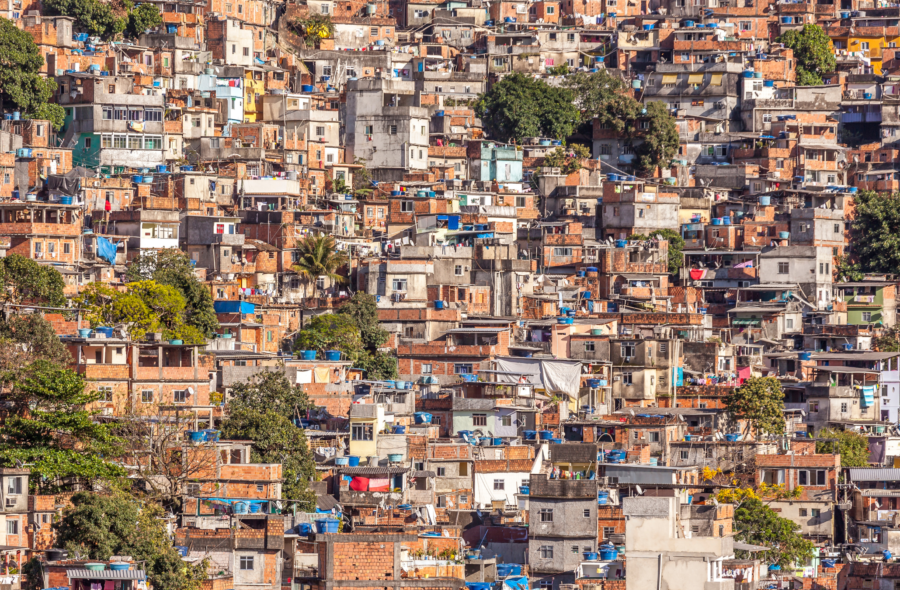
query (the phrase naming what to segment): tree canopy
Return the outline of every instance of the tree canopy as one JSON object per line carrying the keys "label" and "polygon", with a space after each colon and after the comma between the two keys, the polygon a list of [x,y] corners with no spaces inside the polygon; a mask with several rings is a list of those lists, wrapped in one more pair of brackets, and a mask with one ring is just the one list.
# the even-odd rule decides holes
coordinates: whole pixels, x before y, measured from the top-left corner
{"label": "tree canopy", "polygon": [[816,432],[816,439],[837,439],[836,442],[825,440],[816,441],[816,453],[831,453],[835,450],[839,451],[841,467],[869,467],[869,459],[868,438],[856,432],[852,431],[829,428],[825,428]]}
{"label": "tree canopy", "polygon": [[785,427],[783,393],[780,381],[773,377],[751,377],[739,387],[734,389],[725,399],[725,407],[733,420],[744,420],[755,430],[758,436],[766,434],[779,435],[783,434]]}
{"label": "tree canopy", "polygon": [[760,499],[753,497],[746,497],[735,508],[734,524],[735,540],[750,544],[771,547],[771,551],[751,553],[736,550],[737,557],[747,559],[761,559],[767,562],[777,564],[784,568],[796,564],[803,564],[814,555],[814,543],[803,538],[800,532],[800,525],[789,519],[780,516]]}
{"label": "tree canopy", "polygon": [[10,254],[0,259],[0,284],[2,284],[2,299],[11,303],[34,303],[57,307],[63,307],[67,304],[64,292],[65,285],[62,276],[58,270],[50,266],[40,264],[36,261],[17,254]]}
{"label": "tree canopy", "polygon": [[852,240],[853,252],[858,262],[860,272],[887,273],[896,273],[900,267],[900,194],[877,193],[872,191],[860,191],[855,197],[856,214],[852,224]]}
{"label": "tree canopy", "polygon": [[93,420],[93,413],[85,407],[99,398],[95,392],[86,392],[85,383],[80,374],[60,367],[47,360],[36,360],[21,371],[19,377],[11,383],[4,397],[9,412],[0,431],[0,464],[7,466],[28,464],[32,472],[31,485],[45,494],[67,488],[71,485],[89,485],[94,482],[114,480],[124,475],[122,468],[107,459],[118,455],[121,441],[112,434],[110,426]]}
{"label": "tree canopy", "polygon": [[631,96],[628,86],[623,79],[611,75],[608,70],[602,69],[595,73],[579,72],[566,77],[562,86],[572,91],[581,110],[581,118],[583,122],[590,122],[596,118],[598,123],[602,129],[608,129],[621,133],[626,132],[635,119],[641,115],[642,104]]}
{"label": "tree canopy", "polygon": [[347,263],[348,258],[344,253],[337,250],[336,242],[333,236],[323,235],[308,235],[297,243],[298,253],[297,251],[298,260],[293,269],[307,285],[314,283],[318,277],[326,277],[337,283],[345,282],[347,278],[337,273],[339,269]]}
{"label": "tree canopy", "polygon": [[573,134],[581,119],[579,111],[574,103],[575,95],[570,89],[551,86],[542,81],[517,73],[505,77],[499,82],[493,85],[488,92],[480,95],[475,106],[476,113],[482,120],[485,131],[493,138],[501,142],[519,141],[527,137],[550,137],[562,140]]}
{"label": "tree canopy", "polygon": [[77,26],[90,34],[108,40],[112,39],[123,32],[128,24],[128,20],[121,16],[117,15],[112,5],[98,0],[44,0],[43,5],[49,14],[65,16],[74,18]]}
{"label": "tree canopy", "polygon": [[360,331],[354,319],[350,315],[326,313],[313,317],[297,335],[294,344],[294,350],[315,350],[321,352],[328,350],[340,350],[350,362],[355,362],[363,351],[363,343]]}
{"label": "tree canopy", "polygon": [[222,434],[227,439],[252,440],[251,461],[263,463],[281,463],[283,472],[283,496],[288,499],[301,501],[300,508],[308,511],[315,510],[316,496],[307,483],[315,479],[315,464],[302,429],[293,423],[294,419],[305,415],[305,411],[313,407],[302,388],[291,384],[282,372],[259,373],[246,382],[234,385],[228,407],[228,418],[222,425]]}
{"label": "tree canopy", "polygon": [[648,175],[653,173],[656,167],[667,164],[677,153],[679,142],[678,130],[674,119],[671,115],[666,104],[657,100],[646,104],[639,121],[646,124],[646,127],[639,127],[631,139],[635,146],[635,157],[634,168],[642,174]]}
{"label": "tree canopy", "polygon": [[152,29],[162,24],[163,20],[158,8],[155,4],[143,2],[129,12],[126,28],[126,33],[131,37],[136,38],[147,30]]}
{"label": "tree canopy", "polygon": [[169,590],[200,590],[202,583],[207,577],[207,561],[192,565],[184,562],[168,536],[162,508],[157,504],[145,501],[141,502],[125,494],[105,495],[88,492],[78,492],[71,497],[72,507],[65,511],[60,522],[56,525],[58,546],[65,548],[73,554],[77,552],[83,559],[107,560],[114,555],[127,555],[133,557],[135,561],[144,562],[148,580],[154,587]]}
{"label": "tree canopy", "polygon": [[126,280],[134,282],[149,280],[178,289],[185,301],[185,322],[207,336],[214,332],[219,326],[210,291],[197,277],[190,259],[180,250],[170,248],[143,253],[131,262],[126,271]]}
{"label": "tree canopy", "polygon": [[819,85],[823,83],[822,75],[834,72],[836,67],[836,62],[830,38],[821,27],[815,24],[805,24],[802,29],[789,30],[776,39],[777,42],[784,43],[785,47],[792,49],[796,60],[797,84],[801,86]]}
{"label": "tree canopy", "polygon": [[581,160],[590,158],[590,151],[586,146],[579,144],[575,144],[565,147],[558,147],[551,152],[545,155],[543,165],[546,167],[560,168],[563,174],[569,174],[577,171],[582,168]]}
{"label": "tree canopy", "polygon": [[58,105],[47,106],[50,102],[57,85],[52,78],[41,77],[40,73],[44,60],[32,36],[27,32],[18,28],[13,22],[5,18],[0,18],[0,106],[7,107],[13,106],[36,118],[47,118],[57,124],[56,117],[46,116],[60,113]]}
{"label": "tree canopy", "polygon": [[158,332],[163,334],[163,338],[181,340],[188,344],[203,344],[206,340],[204,334],[194,327],[186,323],[187,315],[186,302],[180,292],[174,287],[157,283],[153,281],[139,281],[128,284],[125,293],[100,283],[92,283],[86,287],[77,301],[83,312],[83,316],[92,327],[124,325],[130,337],[135,340],[141,340],[147,333]]}

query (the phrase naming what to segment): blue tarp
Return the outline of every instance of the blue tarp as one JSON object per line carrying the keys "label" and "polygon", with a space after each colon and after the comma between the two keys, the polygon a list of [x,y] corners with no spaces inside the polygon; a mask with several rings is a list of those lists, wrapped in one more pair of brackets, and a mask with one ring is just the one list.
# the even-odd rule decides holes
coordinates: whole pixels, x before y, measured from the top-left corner
{"label": "blue tarp", "polygon": [[448,230],[458,230],[459,226],[460,216],[448,216]]}
{"label": "blue tarp", "polygon": [[255,304],[243,301],[238,301],[221,300],[217,301],[214,301],[214,311],[217,313],[232,313],[251,314],[255,313]]}
{"label": "blue tarp", "polygon": [[677,367],[676,370],[677,371],[676,378],[676,387],[680,387],[684,385],[684,371],[683,367]]}
{"label": "blue tarp", "polygon": [[98,256],[110,263],[112,265],[114,265],[116,260],[116,244],[100,236],[97,236],[97,252]]}
{"label": "blue tarp", "polygon": [[524,576],[520,576],[518,577],[508,578],[503,581],[504,586],[508,586],[514,590],[529,590],[529,585],[528,578]]}

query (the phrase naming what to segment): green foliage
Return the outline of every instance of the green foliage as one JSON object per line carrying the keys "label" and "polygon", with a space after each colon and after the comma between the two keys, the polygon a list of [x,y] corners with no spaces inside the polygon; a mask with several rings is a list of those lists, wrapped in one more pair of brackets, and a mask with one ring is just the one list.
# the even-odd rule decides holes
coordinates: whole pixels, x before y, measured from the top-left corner
{"label": "green foliage", "polygon": [[852,242],[856,258],[859,262],[859,268],[862,272],[885,273],[896,273],[900,266],[900,194],[887,194],[870,191],[861,191],[856,196],[856,215],[852,223]]}
{"label": "green foliage", "polygon": [[628,237],[629,240],[634,240],[663,239],[668,241],[668,250],[667,257],[669,274],[677,274],[679,270],[683,265],[683,256],[684,240],[677,231],[670,229],[663,229],[651,232],[649,237],[642,234],[633,234]]}
{"label": "green foliage", "polygon": [[579,144],[574,144],[566,148],[558,147],[544,156],[544,167],[560,168],[563,174],[569,174],[582,168],[581,160],[590,158],[590,152],[586,146]]}
{"label": "green foliage", "polygon": [[170,248],[152,252],[143,253],[131,262],[126,271],[126,280],[133,282],[149,280],[176,288],[184,298],[186,306],[185,313],[185,321],[205,335],[213,333],[219,326],[210,291],[197,277],[190,259],[180,250]]}
{"label": "green foliage", "polygon": [[252,441],[251,461],[263,463],[281,463],[283,471],[283,492],[285,499],[301,500],[300,509],[306,511],[315,510],[316,495],[309,487],[308,482],[315,480],[315,463],[302,430],[292,423],[292,419],[298,417],[312,405],[301,388],[290,384],[283,373],[262,373],[247,382],[234,385],[228,407],[228,419],[222,424],[222,435],[227,439]]}
{"label": "green foliage", "polygon": [[784,43],[786,47],[792,49],[797,63],[797,84],[801,86],[822,85],[822,75],[834,72],[836,67],[836,61],[829,36],[816,24],[805,24],[801,30],[789,30],[775,40],[777,42]]}
{"label": "green foliage", "polygon": [[801,526],[789,519],[781,517],[761,500],[757,498],[747,497],[736,507],[734,522],[735,540],[750,544],[771,547],[771,551],[750,554],[740,551],[736,551],[738,558],[749,559],[761,559],[765,562],[780,564],[784,569],[794,564],[803,564],[814,555],[814,544],[803,538],[799,532]]}
{"label": "green foliage", "polygon": [[95,422],[85,405],[97,400],[96,393],[85,393],[85,383],[80,375],[68,369],[63,369],[47,360],[39,360],[24,368],[6,398],[9,413],[0,432],[0,465],[28,464],[34,476],[31,480],[32,486],[44,493],[49,493],[75,485],[89,485],[94,482],[114,480],[124,475],[124,469],[107,461],[104,457],[116,456],[121,441],[112,435],[108,425]]}
{"label": "green foliage", "polygon": [[294,343],[294,350],[315,350],[321,352],[328,350],[339,350],[343,352],[346,358],[352,362],[356,362],[363,350],[363,343],[360,331],[354,319],[347,315],[326,313],[315,317],[306,324],[303,330],[298,333]]}
{"label": "green foliage", "polygon": [[569,74],[569,68],[567,64],[561,64],[547,69],[547,74],[551,76],[563,76]]}
{"label": "green foliage", "polygon": [[44,59],[30,34],[20,29],[12,21],[0,17],[0,100],[4,106],[13,106],[29,114],[34,114],[39,107],[50,102],[56,87],[55,81],[50,78],[45,78],[40,75],[40,70],[44,63]]}
{"label": "green foliage", "polygon": [[552,137],[558,139],[564,139],[572,134],[580,121],[580,114],[573,102],[576,96],[568,88],[552,87],[542,81],[516,73],[505,77],[499,82],[492,86],[490,91],[480,95],[475,107],[476,114],[481,118],[486,132],[499,141],[507,142],[513,140],[519,141],[527,137]]}
{"label": "green foliage", "polygon": [[166,340],[176,339],[182,340],[187,344],[204,344],[206,340],[203,334],[196,328],[186,323],[186,303],[184,298],[175,287],[160,284],[153,281],[140,281],[127,284],[127,292],[122,292],[100,283],[92,283],[82,292],[77,301],[83,312],[83,316],[92,327],[124,324],[130,337],[135,340],[142,340],[147,333],[160,332]]}
{"label": "green foliage", "polygon": [[314,283],[318,277],[326,277],[337,283],[345,282],[346,277],[338,274],[338,270],[348,262],[348,258],[344,253],[337,251],[335,240],[333,236],[323,235],[308,235],[297,244],[299,260],[292,268],[306,284]]}
{"label": "green foliage", "polygon": [[733,390],[725,399],[725,407],[733,420],[745,420],[756,432],[758,437],[765,434],[778,435],[783,435],[785,427],[783,395],[781,384],[775,377],[752,377],[744,382],[740,387]]}
{"label": "green foliage", "polygon": [[566,78],[562,85],[573,92],[580,107],[582,121],[589,122],[597,118],[601,128],[613,130],[623,134],[641,114],[642,104],[633,98],[627,85],[623,80],[610,74],[608,70],[602,69],[595,73],[576,73]]}
{"label": "green foliage", "polygon": [[638,132],[641,142],[635,146],[635,169],[643,174],[652,174],[656,167],[667,164],[677,153],[679,142],[678,130],[674,119],[671,115],[666,104],[658,101],[653,101],[645,105],[646,113],[641,116],[641,120],[648,122],[648,128]]}
{"label": "green foliage", "polygon": [[50,121],[54,130],[58,131],[62,128],[65,118],[65,109],[60,105],[53,103],[42,103],[33,107],[30,111],[29,116],[33,119],[40,119]]}
{"label": "green foliage", "polygon": [[848,255],[842,256],[835,269],[839,282],[853,282],[863,280],[864,276],[862,269],[862,265],[859,263],[852,262]]}
{"label": "green foliage", "polygon": [[389,333],[380,326],[376,301],[373,295],[357,291],[352,298],[338,309],[337,314],[349,316],[360,330],[363,343],[366,347],[374,349],[384,345],[389,338]]}
{"label": "green foliage", "polygon": [[0,282],[2,282],[2,300],[12,303],[39,303],[54,307],[62,307],[66,305],[66,298],[64,294],[64,281],[58,270],[50,266],[42,265],[33,260],[17,254],[10,254],[0,260]]}
{"label": "green foliage", "polygon": [[59,545],[73,553],[77,551],[84,559],[107,560],[114,555],[129,555],[139,562],[144,561],[149,582],[155,587],[170,590],[200,590],[202,581],[206,579],[208,563],[204,561],[195,565],[184,562],[168,537],[163,509],[157,504],[139,501],[124,494],[107,496],[89,492],[77,492],[72,498],[73,507],[65,512],[60,522],[56,525]]}
{"label": "green foliage", "polygon": [[399,375],[397,358],[391,354],[379,351],[372,352],[364,350],[355,364],[357,368],[363,369],[366,373],[366,378],[373,380],[399,379]]}
{"label": "green foliage", "polygon": [[0,321],[0,341],[5,340],[25,350],[32,358],[46,360],[64,366],[71,361],[71,356],[58,337],[52,324],[36,313],[26,315],[12,315],[8,321]]}
{"label": "green foliage", "polygon": [[147,30],[160,26],[164,22],[158,8],[155,4],[144,2],[129,12],[126,29],[126,33],[132,38],[136,38]]}
{"label": "green foliage", "polygon": [[45,0],[43,5],[49,14],[73,17],[76,21],[76,25],[92,35],[101,37],[107,40],[114,38],[125,30],[127,24],[127,20],[116,15],[111,5],[104,3],[99,0]]}
{"label": "green foliage", "polygon": [[[816,438],[823,439],[837,439],[837,450],[840,455],[841,467],[869,467],[869,459],[868,438],[856,432],[829,428],[819,430],[816,434]],[[816,445],[816,453],[832,453],[835,445],[829,441],[818,441]]]}
{"label": "green foliage", "polygon": [[295,19],[292,23],[294,30],[303,40],[306,46],[310,48],[316,47],[321,39],[329,38],[334,35],[334,25],[330,16],[317,13],[305,19]]}

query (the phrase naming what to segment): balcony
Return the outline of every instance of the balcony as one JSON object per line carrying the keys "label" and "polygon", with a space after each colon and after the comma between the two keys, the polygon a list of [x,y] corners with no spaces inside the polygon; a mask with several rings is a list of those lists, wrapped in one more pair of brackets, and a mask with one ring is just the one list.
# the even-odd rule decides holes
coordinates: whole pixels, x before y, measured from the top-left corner
{"label": "balcony", "polygon": [[76,371],[87,379],[94,380],[127,380],[130,376],[130,365],[124,364],[80,364],[76,366]]}

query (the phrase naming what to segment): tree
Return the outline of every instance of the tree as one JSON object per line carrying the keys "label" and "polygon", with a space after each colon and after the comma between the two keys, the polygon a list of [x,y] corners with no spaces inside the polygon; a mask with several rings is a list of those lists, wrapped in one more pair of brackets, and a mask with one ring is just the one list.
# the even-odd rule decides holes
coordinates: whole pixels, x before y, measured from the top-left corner
{"label": "tree", "polygon": [[834,72],[836,67],[836,61],[831,41],[829,37],[822,28],[814,24],[805,24],[801,30],[788,30],[775,40],[783,44],[788,48],[792,49],[796,60],[797,84],[803,86],[823,84],[822,75]]}
{"label": "tree", "polygon": [[38,314],[20,314],[11,316],[8,320],[0,322],[0,339],[13,344],[28,355],[31,361],[42,359],[58,365],[64,366],[71,361],[71,356],[57,335],[51,323]]}
{"label": "tree", "polygon": [[608,70],[602,69],[595,73],[579,72],[567,77],[562,86],[572,91],[581,110],[581,118],[583,122],[590,122],[596,118],[600,127],[622,133],[626,131],[626,127],[639,116],[643,107],[640,102],[633,98],[627,85],[623,80],[610,74]]}
{"label": "tree", "polygon": [[183,341],[187,344],[202,344],[206,342],[204,335],[194,327],[186,323],[186,304],[184,298],[176,288],[151,281],[140,281],[127,284],[127,291],[123,292],[99,283],[92,283],[86,287],[77,301],[83,311],[84,317],[92,327],[124,324],[130,338],[140,341],[147,333],[154,332],[162,333],[164,339],[170,340],[174,339]]}
{"label": "tree", "polygon": [[852,261],[849,255],[843,255],[840,259],[835,269],[837,277],[839,282],[847,282],[862,281],[864,277],[864,274],[860,263]]}
{"label": "tree", "polygon": [[186,306],[185,321],[207,336],[213,333],[219,326],[210,291],[196,276],[192,262],[182,251],[172,248],[143,253],[131,262],[126,271],[126,280],[133,282],[149,280],[176,288],[184,298]]}
{"label": "tree", "polygon": [[336,242],[333,236],[319,235],[308,235],[297,244],[299,261],[292,267],[307,286],[314,283],[318,277],[326,277],[337,283],[345,282],[346,278],[338,273],[338,270],[348,262],[348,258],[344,253],[337,251]]}
{"label": "tree", "polygon": [[900,193],[886,194],[870,191],[860,191],[855,198],[856,211],[852,226],[852,244],[862,272],[885,273],[896,273],[900,265]]}
{"label": "tree", "polygon": [[313,407],[300,387],[291,385],[283,373],[259,373],[246,382],[234,384],[228,407],[228,418],[222,425],[223,436],[228,439],[252,441],[251,461],[265,463],[281,463],[283,472],[283,494],[288,499],[301,501],[300,509],[307,511],[315,510],[316,497],[307,482],[315,480],[315,463],[303,432],[291,421]]}
{"label": "tree", "polygon": [[803,538],[799,532],[800,525],[789,519],[781,517],[759,498],[747,497],[735,507],[734,526],[735,540],[750,544],[773,548],[769,551],[750,554],[739,550],[735,552],[739,558],[750,559],[759,559],[785,567],[804,563],[814,555],[814,544]]}
{"label": "tree", "polygon": [[389,340],[389,333],[381,327],[375,297],[369,293],[356,292],[353,297],[339,308],[336,313],[350,317],[354,322],[360,331],[363,343],[367,348],[374,349],[383,345]]}
{"label": "tree", "polygon": [[[819,429],[816,435],[817,439],[836,439],[837,449],[840,455],[840,467],[869,467],[869,459],[868,438],[856,432],[829,428]],[[835,442],[826,440],[816,440],[816,453],[834,453]]]}
{"label": "tree", "polygon": [[157,6],[151,3],[142,3],[129,12],[126,31],[129,36],[136,38],[141,34],[150,29],[160,26],[164,22]]}
{"label": "tree", "polygon": [[215,468],[217,461],[215,445],[202,444],[186,444],[184,434],[186,430],[193,430],[194,416],[189,413],[172,413],[160,405],[127,414],[115,429],[115,434],[123,440],[123,451],[119,458],[128,465],[131,478],[139,480],[149,498],[176,512],[180,512],[181,502],[187,483],[201,477],[207,477]]}
{"label": "tree", "polygon": [[45,62],[31,35],[25,31],[20,29],[12,21],[0,17],[0,106],[12,106],[32,115],[41,105],[49,103],[56,88],[56,81],[41,76],[40,71]]}
{"label": "tree", "polygon": [[77,552],[83,559],[107,560],[114,555],[130,555],[138,562],[144,562],[148,580],[154,587],[170,590],[200,590],[202,583],[207,577],[208,562],[204,561],[198,564],[185,563],[168,537],[163,508],[152,502],[140,501],[126,494],[104,495],[88,492],[78,492],[71,497],[73,507],[65,511],[60,522],[56,525],[58,545],[65,548],[73,554]]}
{"label": "tree", "polygon": [[305,328],[298,333],[294,343],[294,350],[315,350],[321,352],[328,350],[340,350],[349,361],[354,362],[360,357],[364,348],[360,331],[352,317],[346,315],[326,313],[315,317],[306,324]]}
{"label": "tree", "polygon": [[75,19],[78,26],[92,35],[101,37],[108,40],[114,38],[125,30],[128,21],[124,18],[117,16],[112,6],[97,0],[45,0],[43,5],[50,15],[58,15],[71,17]]}
{"label": "tree", "polygon": [[674,117],[670,114],[667,104],[659,101],[653,101],[645,105],[645,112],[641,116],[640,120],[647,123],[647,127],[636,132],[635,139],[639,137],[641,141],[635,147],[636,158],[635,163],[636,170],[643,174],[651,175],[658,166],[667,164],[677,153],[679,142],[678,132]]}
{"label": "tree", "polygon": [[670,229],[663,229],[651,232],[649,237],[642,234],[633,234],[627,238],[630,240],[638,240],[659,239],[668,241],[667,261],[669,273],[675,275],[683,265],[683,256],[684,240],[677,231]]}
{"label": "tree", "polygon": [[60,105],[52,103],[43,103],[33,107],[30,111],[30,118],[50,121],[54,130],[59,131],[65,123],[65,109]]}
{"label": "tree", "polygon": [[734,389],[725,399],[725,407],[732,419],[746,421],[749,427],[755,430],[758,436],[765,434],[783,435],[785,427],[783,393],[780,382],[775,377],[751,377],[739,387]]}
{"label": "tree", "polygon": [[545,155],[543,164],[545,167],[560,168],[562,173],[566,175],[577,171],[582,168],[581,160],[590,158],[590,152],[587,147],[580,144],[574,144],[567,148],[559,147]]}
{"label": "tree", "polygon": [[499,141],[507,142],[512,140],[519,141],[527,137],[552,137],[558,139],[564,139],[572,134],[580,121],[580,114],[573,102],[575,98],[574,93],[566,88],[552,87],[542,81],[516,73],[507,76],[492,86],[489,92],[480,95],[475,107],[476,114],[481,118],[486,132]]}
{"label": "tree", "polygon": [[107,458],[118,456],[121,441],[112,434],[110,426],[94,421],[92,412],[84,408],[99,398],[94,392],[87,393],[82,375],[40,359],[24,368],[4,397],[7,414],[0,435],[0,464],[7,466],[28,464],[34,476],[30,480],[33,487],[41,493],[50,493],[75,486],[89,486],[96,482],[111,482],[124,475],[124,470]]}
{"label": "tree", "polygon": [[366,377],[371,380],[382,380],[395,379],[399,378],[398,362],[397,357],[385,352],[379,351],[371,352],[365,349],[356,361],[355,365],[366,372]]}
{"label": "tree", "polygon": [[896,325],[889,328],[885,329],[877,336],[873,342],[873,349],[882,352],[900,352],[900,330]]}
{"label": "tree", "polygon": [[42,265],[33,260],[17,254],[10,254],[0,260],[0,283],[2,283],[2,297],[4,301],[17,304],[24,303],[33,303],[56,307],[63,307],[67,304],[64,292],[65,285],[62,276],[58,270],[50,266]]}
{"label": "tree", "polygon": [[320,40],[332,37],[334,33],[334,25],[329,15],[313,14],[309,18],[303,19],[296,19],[291,23],[295,32],[302,38],[306,46],[310,48],[318,46]]}

